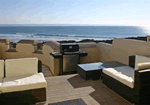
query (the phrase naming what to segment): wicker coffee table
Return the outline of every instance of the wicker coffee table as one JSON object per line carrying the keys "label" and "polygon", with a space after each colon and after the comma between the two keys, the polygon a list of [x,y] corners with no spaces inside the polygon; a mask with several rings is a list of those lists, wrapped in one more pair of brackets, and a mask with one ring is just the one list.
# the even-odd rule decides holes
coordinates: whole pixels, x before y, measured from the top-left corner
{"label": "wicker coffee table", "polygon": [[116,61],[112,61],[108,62],[102,62],[92,63],[82,64],[78,64],[77,71],[77,72],[81,78],[86,79],[84,80],[91,79],[95,80],[96,78],[96,80],[100,78],[101,76],[102,78],[102,69],[104,68],[115,67],[122,66],[126,66],[126,65]]}

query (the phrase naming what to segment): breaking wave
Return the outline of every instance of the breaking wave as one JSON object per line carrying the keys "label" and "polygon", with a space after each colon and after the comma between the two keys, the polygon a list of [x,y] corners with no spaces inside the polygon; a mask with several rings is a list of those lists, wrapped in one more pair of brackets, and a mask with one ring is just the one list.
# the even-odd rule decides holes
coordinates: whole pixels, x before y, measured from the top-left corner
{"label": "breaking wave", "polygon": [[46,40],[44,41],[51,40],[59,40],[57,41],[62,40],[75,40],[77,41],[85,39],[90,39],[99,40],[103,40],[112,39],[116,37],[107,37],[95,36],[91,36],[77,35],[69,35],[55,34],[50,34],[52,35],[48,34],[42,34],[30,33],[32,34],[26,33],[16,33],[14,34],[0,34],[0,38],[3,39],[3,38],[7,38],[11,39],[11,40],[16,42],[22,39],[33,39],[42,41]]}

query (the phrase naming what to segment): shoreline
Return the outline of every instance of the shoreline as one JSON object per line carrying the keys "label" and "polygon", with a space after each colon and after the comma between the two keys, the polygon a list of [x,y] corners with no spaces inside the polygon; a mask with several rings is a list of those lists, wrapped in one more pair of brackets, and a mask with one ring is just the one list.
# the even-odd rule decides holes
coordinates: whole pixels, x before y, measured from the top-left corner
{"label": "shoreline", "polygon": [[[79,43],[82,42],[80,43],[85,42],[95,42],[96,43],[103,42],[107,43],[112,44],[113,40],[100,40],[88,39],[84,39],[80,41],[70,40],[66,41],[68,40],[57,41],[57,42],[62,43]],[[144,41],[147,41],[147,37],[143,37],[137,36],[139,37],[125,37],[125,39],[132,39]]]}

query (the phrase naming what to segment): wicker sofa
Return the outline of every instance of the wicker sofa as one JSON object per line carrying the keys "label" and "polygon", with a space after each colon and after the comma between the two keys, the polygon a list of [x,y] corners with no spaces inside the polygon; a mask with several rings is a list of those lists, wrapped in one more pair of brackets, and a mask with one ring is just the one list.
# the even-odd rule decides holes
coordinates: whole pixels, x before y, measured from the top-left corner
{"label": "wicker sofa", "polygon": [[[38,102],[45,102],[46,100],[46,89],[47,83],[42,73],[41,72],[41,62],[40,60],[39,62],[37,58],[21,58],[19,59],[12,59],[0,60],[0,98],[1,104],[8,105],[15,104],[13,105],[20,104],[34,104]],[[4,69],[5,67],[5,71]]]}
{"label": "wicker sofa", "polygon": [[103,80],[102,80],[105,85],[123,97],[128,100],[128,101],[137,105],[150,105],[150,69],[150,58],[148,57],[136,55],[134,56],[129,56],[129,66],[124,66],[111,68],[107,68],[103,69]]}

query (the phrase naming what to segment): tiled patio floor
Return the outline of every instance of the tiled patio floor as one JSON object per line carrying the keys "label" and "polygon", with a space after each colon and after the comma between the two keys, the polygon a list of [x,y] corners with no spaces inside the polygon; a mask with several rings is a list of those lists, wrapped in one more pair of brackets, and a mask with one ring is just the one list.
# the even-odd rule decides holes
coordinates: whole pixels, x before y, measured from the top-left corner
{"label": "tiled patio floor", "polygon": [[108,88],[106,87],[102,84],[102,80],[84,80],[80,78],[77,74],[75,74],[71,75],[57,76],[45,77],[47,81],[47,100],[45,105],[47,105],[50,103],[52,103],[64,101],[73,99],[82,98],[87,105],[131,105],[130,103],[112,91]]}

